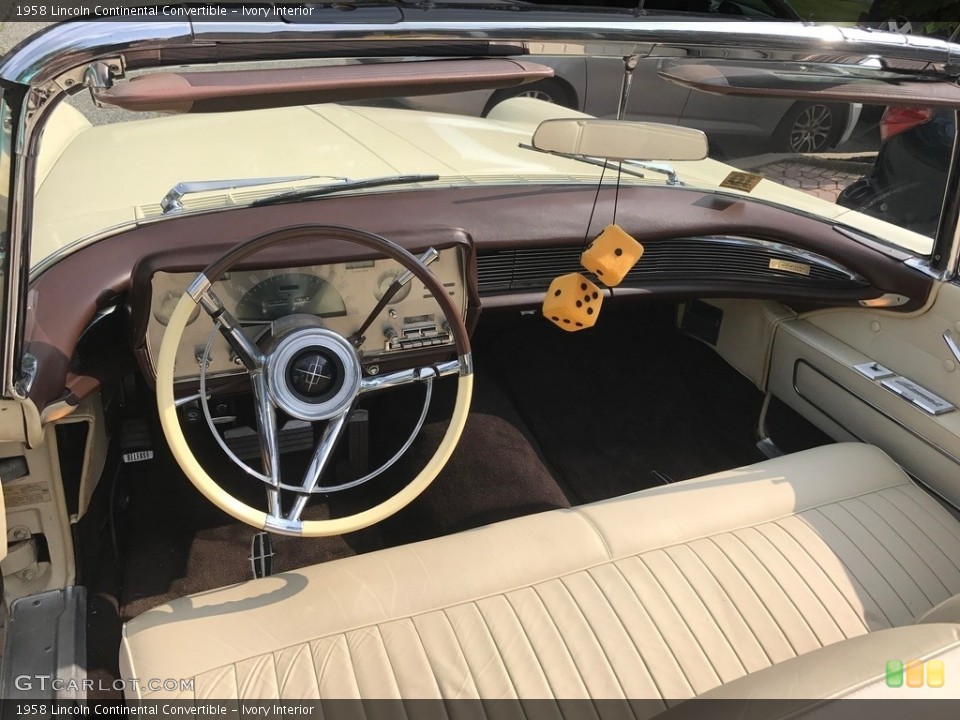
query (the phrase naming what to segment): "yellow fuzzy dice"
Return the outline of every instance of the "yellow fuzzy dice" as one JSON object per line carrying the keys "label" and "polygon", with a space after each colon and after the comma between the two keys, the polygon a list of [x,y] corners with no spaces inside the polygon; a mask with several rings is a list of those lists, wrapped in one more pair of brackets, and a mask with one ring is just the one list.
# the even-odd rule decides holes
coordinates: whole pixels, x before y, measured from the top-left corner
{"label": "yellow fuzzy dice", "polygon": [[586,277],[578,273],[570,273],[556,278],[552,281],[543,304],[542,312],[546,318],[565,331],[573,332],[591,327],[595,324],[601,308],[603,298],[600,289]]}
{"label": "yellow fuzzy dice", "polygon": [[587,248],[581,255],[581,265],[591,272],[607,286],[612,287],[619,285],[641,257],[644,251],[644,247],[617,225],[609,225]]}

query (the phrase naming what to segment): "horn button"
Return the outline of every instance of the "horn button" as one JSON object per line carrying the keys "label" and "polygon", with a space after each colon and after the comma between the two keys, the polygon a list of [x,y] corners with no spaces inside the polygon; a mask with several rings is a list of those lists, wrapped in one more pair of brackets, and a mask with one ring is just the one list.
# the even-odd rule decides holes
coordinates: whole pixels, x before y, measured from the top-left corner
{"label": "horn button", "polygon": [[338,358],[320,348],[308,348],[295,355],[287,367],[286,380],[293,393],[302,400],[312,403],[322,402],[330,398],[343,383],[343,367]]}
{"label": "horn button", "polygon": [[296,330],[279,338],[268,357],[266,367],[268,388],[275,405],[293,417],[311,422],[332,418],[349,409],[359,391],[361,375],[360,361],[352,345],[340,335],[322,328],[310,327]]}

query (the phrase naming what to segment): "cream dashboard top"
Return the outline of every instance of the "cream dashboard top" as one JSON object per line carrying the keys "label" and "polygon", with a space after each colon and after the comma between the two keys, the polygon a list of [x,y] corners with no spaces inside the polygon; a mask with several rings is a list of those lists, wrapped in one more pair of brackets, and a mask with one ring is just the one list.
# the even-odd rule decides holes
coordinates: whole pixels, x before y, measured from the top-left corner
{"label": "cream dashboard top", "polygon": [[[404,270],[399,264],[390,259],[366,259],[355,261],[262,270],[241,270],[229,273],[214,284],[212,289],[253,340],[268,335],[272,321],[293,314],[319,315],[326,327],[348,338],[355,333],[373,310],[386,290]],[[377,358],[426,347],[453,345],[439,306],[420,281],[412,277],[370,325],[358,350],[363,358]],[[175,377],[179,382],[197,378],[206,352],[207,377],[215,377],[246,372],[206,314],[198,307],[185,331],[177,354]],[[154,374],[163,333],[178,300],[195,277],[195,273],[156,272],[152,279],[150,313],[146,336],[147,356]],[[440,279],[462,316],[466,311],[465,274],[463,252],[458,248],[442,249],[430,269]]]}

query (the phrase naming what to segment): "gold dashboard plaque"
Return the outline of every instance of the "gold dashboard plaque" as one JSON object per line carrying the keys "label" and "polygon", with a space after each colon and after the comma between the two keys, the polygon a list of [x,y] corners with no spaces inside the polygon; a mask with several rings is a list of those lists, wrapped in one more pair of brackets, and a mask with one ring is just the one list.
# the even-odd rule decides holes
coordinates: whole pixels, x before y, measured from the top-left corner
{"label": "gold dashboard plaque", "polygon": [[733,171],[720,183],[720,187],[738,190],[750,193],[759,183],[763,179],[762,176],[740,171]]}
{"label": "gold dashboard plaque", "polygon": [[769,264],[769,269],[782,271],[806,276],[810,276],[811,267],[807,264],[779,259],[770,259]]}

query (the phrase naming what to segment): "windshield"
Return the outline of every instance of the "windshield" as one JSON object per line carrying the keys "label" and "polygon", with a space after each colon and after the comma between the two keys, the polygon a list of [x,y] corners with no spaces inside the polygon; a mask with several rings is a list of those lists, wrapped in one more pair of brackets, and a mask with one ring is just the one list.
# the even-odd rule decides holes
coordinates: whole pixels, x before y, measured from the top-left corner
{"label": "windshield", "polygon": [[[532,133],[543,119],[585,116],[616,118],[621,102],[624,60],[614,52],[592,55],[553,55],[551,46],[537,46],[525,58],[552,68],[554,77],[508,88],[206,114],[163,115],[95,106],[86,92],[59,104],[44,135],[39,158],[31,261],[34,267],[79,241],[142,221],[162,221],[164,217],[267,202],[281,192],[294,199],[318,184],[337,192],[414,192],[427,188],[475,185],[532,185],[548,183],[653,185],[743,196],[846,226],[923,256],[931,252],[938,229],[956,130],[955,112],[941,109],[714,95],[667,82],[658,72],[677,57],[642,56],[634,74],[623,118],[700,129],[710,141],[708,159],[668,163],[668,168],[630,167],[623,173],[592,163],[537,152],[530,148]],[[328,60],[331,64],[377,64],[384,59]],[[201,190],[179,194],[170,192],[183,183]],[[272,63],[257,63],[253,69],[275,67]],[[215,72],[218,68],[198,67],[189,70]]]}

